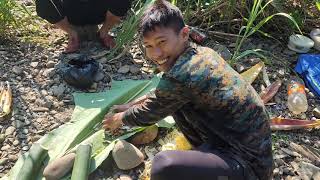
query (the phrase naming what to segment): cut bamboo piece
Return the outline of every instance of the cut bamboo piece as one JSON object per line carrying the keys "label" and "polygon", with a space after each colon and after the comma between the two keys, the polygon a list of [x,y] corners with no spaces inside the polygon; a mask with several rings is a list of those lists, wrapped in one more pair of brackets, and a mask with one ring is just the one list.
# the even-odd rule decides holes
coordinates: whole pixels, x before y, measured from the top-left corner
{"label": "cut bamboo piece", "polygon": [[264,63],[261,61],[246,71],[242,73],[241,74],[241,75],[244,79],[246,81],[250,84],[252,84],[252,83],[257,77],[261,71],[264,66]]}
{"label": "cut bamboo piece", "polygon": [[71,180],[87,180],[88,178],[88,172],[90,167],[91,159],[91,145],[88,144],[84,145],[80,144],[82,145],[79,145],[76,151],[76,156],[72,172]]}
{"label": "cut bamboo piece", "polygon": [[42,163],[47,156],[47,154],[48,150],[43,148],[40,144],[36,143],[37,144],[33,144],[29,151],[29,153],[23,163],[22,168],[21,168],[17,177],[19,177],[19,180],[30,180],[37,179]]}

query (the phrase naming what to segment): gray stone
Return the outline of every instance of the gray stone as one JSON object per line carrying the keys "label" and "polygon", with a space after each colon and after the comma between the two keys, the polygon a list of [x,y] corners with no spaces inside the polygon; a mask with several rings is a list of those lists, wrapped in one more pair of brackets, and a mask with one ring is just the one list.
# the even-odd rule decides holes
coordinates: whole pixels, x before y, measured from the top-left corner
{"label": "gray stone", "polygon": [[320,118],[320,108],[319,107],[315,107],[317,108],[314,108],[312,112],[313,114],[316,118]]}
{"label": "gray stone", "polygon": [[20,141],[16,140],[14,142],[13,140],[13,145],[16,146],[20,143],[18,142]]}
{"label": "gray stone", "polygon": [[120,73],[125,74],[129,72],[130,68],[130,66],[129,65],[125,65],[123,66],[118,69],[118,73]]}
{"label": "gray stone", "polygon": [[132,65],[130,67],[130,72],[133,74],[138,74],[136,73],[140,72],[140,68],[136,67],[138,66]]}
{"label": "gray stone", "polygon": [[54,68],[54,67],[56,63],[53,61],[49,61],[46,63],[46,67],[49,68]]}
{"label": "gray stone", "polygon": [[291,56],[297,54],[296,52],[289,49],[286,49],[282,52],[285,54]]}
{"label": "gray stone", "polygon": [[31,62],[30,65],[31,67],[36,68],[38,66],[39,62]]}
{"label": "gray stone", "polygon": [[136,64],[140,65],[144,64],[144,61],[141,59],[133,59],[133,62]]}
{"label": "gray stone", "polygon": [[112,72],[112,68],[111,65],[107,65],[105,66],[104,67],[107,72]]}
{"label": "gray stone", "polygon": [[320,178],[320,168],[312,164],[304,162],[300,162],[299,166],[298,173],[302,179],[313,179],[315,180]]}
{"label": "gray stone", "polygon": [[245,70],[245,67],[241,64],[237,63],[235,64],[237,72],[239,72],[239,73]]}
{"label": "gray stone", "polygon": [[4,135],[6,134],[0,134],[0,144],[4,142],[6,136]]}
{"label": "gray stone", "polygon": [[62,96],[65,90],[65,86],[62,84],[58,85],[60,86],[52,86],[51,90],[53,94],[54,95],[58,97]]}
{"label": "gray stone", "polygon": [[142,152],[137,148],[133,145],[123,140],[119,140],[115,145],[113,150],[112,151],[112,155],[119,169],[126,170],[131,169],[137,166],[141,163],[143,162],[144,156]]}
{"label": "gray stone", "polygon": [[29,130],[28,132],[28,129],[24,129],[23,128],[22,133],[27,134],[28,134]]}
{"label": "gray stone", "polygon": [[34,110],[32,111],[37,112],[46,112],[50,110],[46,107],[36,107],[32,109]]}
{"label": "gray stone", "polygon": [[3,146],[1,149],[2,151],[6,151],[10,149],[10,145],[6,144],[8,145]]}
{"label": "gray stone", "polygon": [[6,129],[5,134],[5,136],[12,135],[14,133],[15,129],[15,128],[16,127],[10,126]]}
{"label": "gray stone", "polygon": [[15,123],[15,127],[18,129],[24,126],[23,122],[22,122],[18,120],[16,120]]}
{"label": "gray stone", "polygon": [[23,146],[22,149],[24,151],[28,151],[29,150],[29,146]]}
{"label": "gray stone", "polygon": [[55,69],[53,68],[49,68],[45,70],[44,70],[42,74],[44,77],[52,77],[54,75],[55,71]]}
{"label": "gray stone", "polygon": [[8,158],[1,158],[0,160],[0,164],[1,166],[6,164],[6,163],[8,160]]}
{"label": "gray stone", "polygon": [[216,44],[213,48],[224,60],[230,60],[232,56],[231,52],[229,50],[226,46],[220,44]]}
{"label": "gray stone", "polygon": [[21,75],[23,71],[22,70],[20,67],[16,66],[15,65],[12,69],[13,72],[17,75]]}
{"label": "gray stone", "polygon": [[99,71],[98,71],[95,76],[94,79],[95,82],[98,82],[102,80],[105,76],[103,72]]}
{"label": "gray stone", "polygon": [[120,177],[115,180],[132,180],[132,178],[128,175],[123,174],[119,176]]}
{"label": "gray stone", "polygon": [[48,92],[45,90],[41,90],[40,93],[41,91],[41,95],[46,96],[48,95]]}
{"label": "gray stone", "polygon": [[9,160],[14,161],[15,161],[19,158],[18,157],[17,155],[10,155],[8,156]]}

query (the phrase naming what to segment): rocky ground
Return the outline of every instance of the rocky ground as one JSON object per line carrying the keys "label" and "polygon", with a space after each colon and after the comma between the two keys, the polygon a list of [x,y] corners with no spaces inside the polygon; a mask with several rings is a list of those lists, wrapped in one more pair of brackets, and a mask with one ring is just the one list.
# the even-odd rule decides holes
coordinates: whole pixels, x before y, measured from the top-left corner
{"label": "rocky ground", "polygon": [[[82,46],[81,53],[63,54],[64,39],[58,38],[62,35],[54,30],[52,34],[48,35],[49,45],[44,46],[31,43],[13,42],[7,41],[0,45],[0,81],[10,81],[13,91],[13,109],[12,118],[0,121],[0,177],[7,173],[21,154],[27,151],[34,142],[50,131],[69,121],[74,107],[72,93],[81,91],[66,84],[63,80],[60,71],[68,60],[72,59],[84,54],[98,61],[101,70],[95,78],[96,83],[85,92],[99,92],[109,89],[112,84],[112,80],[135,79],[148,79],[152,77],[152,65],[146,61],[137,45],[133,45],[128,53],[119,59],[110,62],[104,57],[108,52],[97,42],[85,42]],[[320,179],[320,164],[295,149],[291,142],[305,146],[319,152],[320,146],[319,130],[301,130],[286,132],[273,132],[273,145],[275,164],[274,179]],[[310,119],[320,118],[318,107],[320,102],[319,98],[307,90],[307,95],[309,107],[307,112],[299,115],[293,115],[286,107],[287,93],[286,86],[296,62],[298,55],[277,42],[266,39],[255,38],[246,42],[244,49],[262,48],[276,56],[271,58],[266,65],[267,73],[271,82],[280,79],[284,82],[279,91],[266,107],[272,117],[282,116],[287,118]],[[133,179],[137,179],[149,163],[144,164],[132,170],[122,171],[116,168],[114,162],[112,166],[105,165],[112,160],[107,160],[105,164],[90,177],[94,179],[117,179],[122,174],[128,174]],[[211,39],[207,45],[222,52],[223,56],[230,56],[227,50],[234,51],[234,41],[230,41],[218,39]],[[248,57],[238,62],[234,66],[237,71],[241,72],[257,63],[261,59]],[[154,154],[159,151],[159,140],[149,145],[138,147],[147,155],[146,163],[151,158],[150,154]],[[253,85],[259,93],[265,86],[260,75]],[[165,134],[165,129],[160,134]]]}

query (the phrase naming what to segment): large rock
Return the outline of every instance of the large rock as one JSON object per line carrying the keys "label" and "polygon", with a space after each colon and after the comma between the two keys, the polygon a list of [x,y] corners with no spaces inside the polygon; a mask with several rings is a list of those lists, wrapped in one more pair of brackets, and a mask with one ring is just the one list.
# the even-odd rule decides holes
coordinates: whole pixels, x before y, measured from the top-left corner
{"label": "large rock", "polygon": [[46,167],[43,172],[43,176],[47,179],[45,180],[52,180],[61,179],[64,175],[70,171],[73,165],[75,158],[76,154],[74,153],[70,153],[54,161],[47,166]]}
{"label": "large rock", "polygon": [[119,140],[115,145],[113,151],[112,149],[112,154],[113,158],[117,165],[119,169],[126,170],[131,169],[137,166],[142,162],[143,162],[144,156],[142,152],[137,148],[133,145],[123,140]]}
{"label": "large rock", "polygon": [[149,127],[148,127],[143,131],[133,136],[133,137],[130,142],[136,145],[140,145],[149,143],[153,141],[157,136],[158,132],[158,126],[154,125]]}
{"label": "large rock", "polygon": [[118,69],[118,73],[125,74],[129,72],[130,70],[130,66],[126,65],[123,66]]}
{"label": "large rock", "polygon": [[11,126],[7,128],[5,132],[5,136],[7,136],[13,134],[15,130],[15,127]]}

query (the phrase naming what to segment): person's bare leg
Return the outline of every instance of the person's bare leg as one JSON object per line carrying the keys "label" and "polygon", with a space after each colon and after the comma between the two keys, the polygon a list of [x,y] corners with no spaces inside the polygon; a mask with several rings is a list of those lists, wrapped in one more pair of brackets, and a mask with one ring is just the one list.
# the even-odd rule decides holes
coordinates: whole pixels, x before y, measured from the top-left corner
{"label": "person's bare leg", "polygon": [[105,47],[106,46],[108,48],[113,48],[115,46],[115,42],[113,38],[108,33],[110,29],[121,22],[121,21],[120,17],[113,15],[111,12],[107,11],[105,20],[102,26],[99,31],[99,35]]}
{"label": "person's bare leg", "polygon": [[66,17],[65,18],[57,23],[54,24],[56,27],[62,30],[66,33],[67,33],[69,39],[68,43],[68,47],[67,45],[65,52],[68,53],[74,52],[78,50],[79,48],[79,38],[77,32],[73,29],[71,25],[68,21]]}

